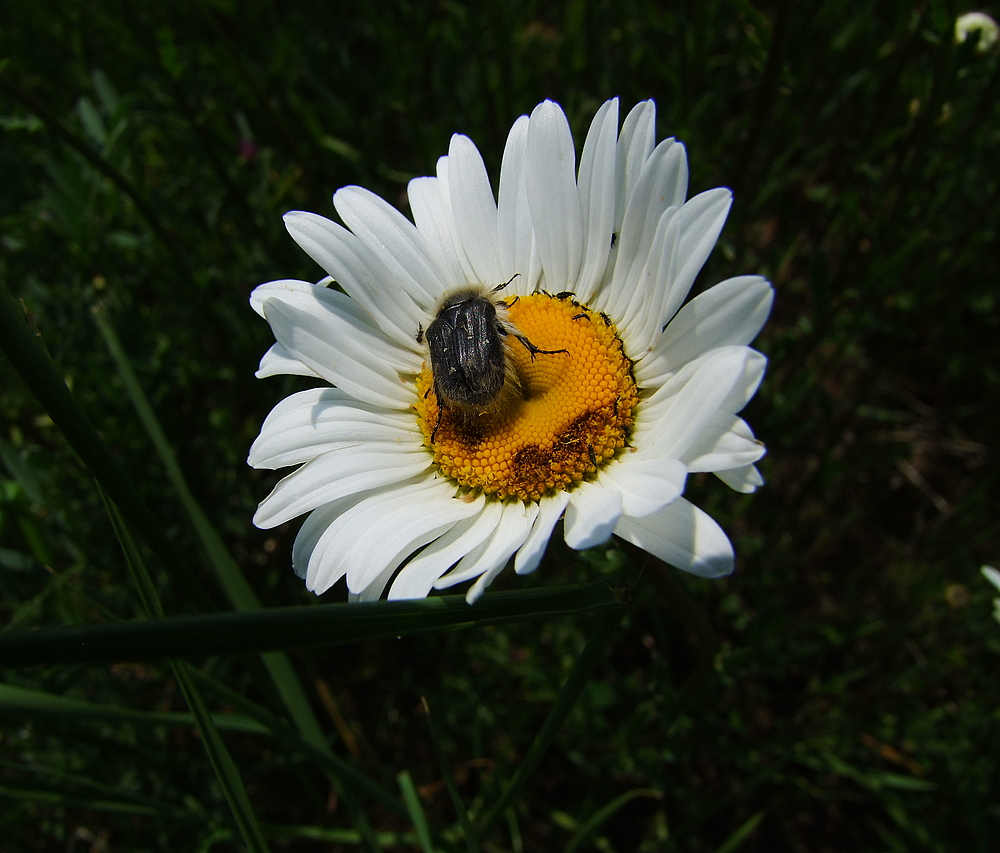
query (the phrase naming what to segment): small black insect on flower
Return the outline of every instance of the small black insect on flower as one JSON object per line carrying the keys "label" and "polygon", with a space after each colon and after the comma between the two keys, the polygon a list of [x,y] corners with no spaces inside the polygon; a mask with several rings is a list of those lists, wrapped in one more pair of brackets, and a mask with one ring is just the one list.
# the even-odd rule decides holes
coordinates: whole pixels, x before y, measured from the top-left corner
{"label": "small black insect on flower", "polygon": [[491,289],[478,284],[460,288],[446,294],[432,322],[418,333],[418,342],[425,338],[429,350],[434,389],[438,403],[438,419],[431,437],[433,443],[445,408],[454,410],[463,418],[483,416],[502,410],[522,393],[521,383],[509,353],[509,338],[516,338],[534,358],[536,354],[556,354],[567,350],[540,350],[509,321],[505,303],[496,295],[512,282],[513,278]]}

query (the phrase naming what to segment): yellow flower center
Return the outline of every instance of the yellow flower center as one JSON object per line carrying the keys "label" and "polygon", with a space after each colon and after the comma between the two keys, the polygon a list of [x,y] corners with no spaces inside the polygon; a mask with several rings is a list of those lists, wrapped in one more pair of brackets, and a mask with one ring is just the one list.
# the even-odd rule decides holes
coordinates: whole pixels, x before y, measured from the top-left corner
{"label": "yellow flower center", "polygon": [[[440,471],[466,488],[502,498],[513,497],[533,501],[552,491],[568,489],[596,471],[626,445],[638,396],[631,365],[614,325],[604,316],[572,300],[570,295],[537,294],[504,300],[508,320],[518,332],[501,338],[507,355],[507,370],[515,371],[520,382],[520,393],[504,396],[504,406],[473,414],[449,406],[439,407],[431,365],[426,361],[417,379],[417,416],[426,442]],[[521,335],[538,351],[533,354],[516,336]]]}

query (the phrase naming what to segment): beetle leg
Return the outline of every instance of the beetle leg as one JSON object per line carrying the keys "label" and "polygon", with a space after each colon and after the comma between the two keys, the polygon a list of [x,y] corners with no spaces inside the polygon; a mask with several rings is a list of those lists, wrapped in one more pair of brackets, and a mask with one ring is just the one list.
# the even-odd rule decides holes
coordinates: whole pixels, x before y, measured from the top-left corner
{"label": "beetle leg", "polygon": [[438,414],[434,429],[432,430],[432,434],[430,438],[430,444],[433,445],[434,444],[437,432],[441,423],[444,408],[439,401],[438,408]]}
{"label": "beetle leg", "polygon": [[543,350],[535,346],[526,336],[515,333],[515,337],[523,344],[530,354],[533,361],[536,354],[546,354],[569,353],[566,348],[551,351]]}

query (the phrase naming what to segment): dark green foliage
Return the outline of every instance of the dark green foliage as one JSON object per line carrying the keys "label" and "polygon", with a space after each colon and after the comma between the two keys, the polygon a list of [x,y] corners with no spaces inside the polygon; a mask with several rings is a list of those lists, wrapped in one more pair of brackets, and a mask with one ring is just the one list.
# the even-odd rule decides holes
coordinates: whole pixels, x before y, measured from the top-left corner
{"label": "dark green foliage", "polygon": [[[547,96],[564,105],[580,144],[594,109],[608,96],[657,99],[658,133],[687,143],[694,192],[725,184],[736,191],[731,217],[698,285],[758,271],[776,284],[775,313],[756,345],[770,357],[769,374],[746,416],[770,450],[761,467],[769,485],[745,498],[698,474],[687,492],[731,533],[739,556],[737,574],[720,582],[675,578],[715,631],[715,652],[698,635],[696,614],[649,581],[653,570],[612,547],[576,555],[554,538],[544,565],[531,579],[500,577],[500,589],[603,580],[627,593],[633,607],[522,801],[483,844],[483,850],[561,851],[603,806],[634,791],[579,849],[630,851],[989,851],[1000,836],[1000,634],[978,566],[1000,560],[1000,312],[1000,170],[1000,52],[980,56],[951,38],[956,8],[943,2],[710,3],[614,2],[246,2],[92,3],[53,0],[6,4],[0,14],[0,277],[29,310],[55,363],[149,505],[199,574],[190,584],[152,563],[157,589],[171,615],[226,607],[89,313],[102,301],[200,502],[266,607],[311,601],[288,567],[295,525],[259,532],[248,520],[277,477],[245,467],[246,452],[268,410],[301,381],[252,378],[272,336],[245,301],[258,282],[322,274],[282,230],[281,213],[295,208],[333,215],[331,194],[357,182],[406,210],[405,181],[432,172],[453,131],[471,135],[495,176],[510,123]],[[494,803],[528,748],[593,625],[565,618],[328,649],[294,658],[334,749],[388,789],[408,770],[439,848],[465,850],[436,748],[470,812],[480,815]],[[224,800],[192,727],[0,712],[0,850],[174,851],[238,849]],[[94,483],[5,360],[0,367],[0,623],[7,629],[132,619],[141,611]],[[224,735],[273,850],[352,850],[346,801],[301,753],[245,730]],[[186,710],[167,666],[72,667],[4,670],[2,681],[105,705],[156,712]],[[257,657],[214,657],[204,668],[218,681],[278,714],[282,706]],[[368,812],[376,833],[413,831],[405,817],[377,804]],[[433,747],[419,699],[429,702],[438,743]],[[235,708],[204,687],[213,712]],[[685,690],[701,659],[712,670]]]}

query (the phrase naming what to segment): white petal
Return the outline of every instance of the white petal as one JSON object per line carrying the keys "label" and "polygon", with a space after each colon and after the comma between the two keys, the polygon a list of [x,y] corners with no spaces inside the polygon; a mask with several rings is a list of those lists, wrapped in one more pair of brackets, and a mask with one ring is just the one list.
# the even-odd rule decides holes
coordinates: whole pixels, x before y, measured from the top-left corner
{"label": "white petal", "polygon": [[564,534],[566,543],[572,548],[580,550],[601,544],[609,538],[623,512],[623,495],[616,489],[604,486],[600,483],[583,482],[572,491],[565,512],[565,523]]}
{"label": "white petal", "polygon": [[526,575],[536,570],[543,556],[555,525],[561,516],[569,500],[569,492],[562,491],[553,496],[544,498],[539,503],[539,513],[525,542],[516,554],[514,566],[515,572],[520,575]]}
{"label": "white petal", "polygon": [[715,414],[720,411],[732,414],[741,409],[751,397],[762,377],[765,360],[760,354],[746,347],[724,347],[713,351],[685,368],[663,386],[646,404],[645,418],[635,437],[636,445],[663,457],[682,458],[696,442]]}
{"label": "white petal", "polygon": [[694,281],[714,247],[728,214],[732,201],[732,192],[725,188],[716,188],[704,192],[687,201],[677,213],[680,232],[677,250],[678,254],[678,267],[676,277],[670,285],[659,322],[661,326],[667,323],[686,298]]}
{"label": "white petal", "polygon": [[459,239],[480,283],[495,284],[502,283],[505,270],[499,251],[499,238],[496,203],[484,162],[477,148],[468,137],[456,133],[452,138],[449,151],[450,197]]}
{"label": "white petal", "polygon": [[516,120],[509,133],[502,160],[498,196],[498,231],[503,272],[502,277],[505,281],[515,274],[519,276],[510,284],[511,295],[525,295],[534,291],[541,271],[541,263],[539,258],[528,205],[526,164],[527,148],[528,116],[522,116]]}
{"label": "white petal", "polygon": [[730,574],[734,567],[734,555],[731,543],[721,527],[707,514],[681,497],[656,512],[640,518],[623,516],[615,529],[616,534],[675,567],[706,578],[714,578]]}
{"label": "white petal", "polygon": [[350,592],[360,593],[384,573],[394,568],[414,550],[441,533],[465,515],[470,505],[454,497],[454,485],[442,480],[428,479],[386,490],[380,490],[363,498],[334,519],[323,533],[312,552],[307,573],[307,586],[319,592],[328,587],[346,573]]}
{"label": "white petal", "polygon": [[582,260],[583,228],[580,200],[576,184],[574,144],[568,123],[560,107],[550,100],[537,106],[532,113],[528,129],[527,146],[528,200],[544,276],[544,287],[553,292],[573,290],[577,281]]}
{"label": "white petal", "polygon": [[263,529],[269,529],[339,498],[367,490],[401,483],[424,472],[430,467],[432,457],[424,450],[413,451],[395,449],[385,445],[347,447],[332,451],[315,458],[281,480],[259,506],[253,520],[254,524]]}
{"label": "white petal", "polygon": [[393,583],[388,596],[389,600],[413,599],[426,597],[438,579],[442,576],[464,556],[479,546],[491,536],[502,516],[502,504],[497,501],[487,501],[482,494],[475,500],[478,507],[477,513],[456,524],[447,532],[429,544],[405,565]]}
{"label": "white petal", "polygon": [[451,232],[450,218],[441,193],[440,181],[434,177],[419,177],[411,180],[408,185],[407,194],[410,207],[417,228],[427,241],[431,251],[431,258],[435,263],[444,285],[449,290],[466,283],[466,278],[459,260],[456,248],[457,237]]}
{"label": "white petal", "polygon": [[417,329],[426,317],[427,311],[419,306],[412,296],[394,283],[389,272],[378,258],[356,235],[324,217],[302,211],[292,211],[284,215],[285,227],[301,248],[331,275],[337,282],[375,321],[380,329],[398,344],[420,354],[423,348],[416,342]]}
{"label": "white petal", "polygon": [[268,282],[260,285],[253,290],[250,296],[250,306],[259,316],[264,317],[263,305],[267,298],[280,297],[291,304],[301,307],[311,307],[315,302],[314,291],[318,288],[326,289],[326,285],[318,285],[300,280],[289,280],[285,279]]}
{"label": "white petal", "polygon": [[763,443],[756,439],[749,427],[740,417],[724,412],[719,412],[711,418],[699,436],[683,457],[689,471],[694,472],[716,471],[739,468],[751,465],[764,455],[765,449]]}
{"label": "white petal", "polygon": [[374,193],[357,186],[350,186],[338,190],[334,196],[334,205],[345,223],[380,260],[389,273],[394,284],[408,293],[420,308],[431,311],[447,288],[436,268],[429,245],[417,228],[398,211]]}
{"label": "white petal", "polygon": [[715,475],[727,485],[736,491],[745,494],[750,494],[765,483],[755,465],[747,465],[725,470],[714,471]]}
{"label": "white petal", "polygon": [[276,343],[265,353],[260,362],[258,369],[255,373],[255,378],[264,378],[276,375],[285,375],[285,374],[306,376],[321,379],[320,375],[287,353],[281,345]]}
{"label": "white petal", "polygon": [[506,564],[512,555],[525,541],[538,510],[537,504],[526,504],[519,501],[500,503],[502,512],[501,517],[490,537],[464,556],[453,569],[435,582],[435,588],[443,589],[489,572],[495,576]]}
{"label": "white petal", "polygon": [[388,369],[404,373],[417,373],[423,358],[408,349],[402,349],[379,333],[378,328],[372,317],[353,299],[335,289],[326,286],[292,281],[278,281],[258,286],[252,295],[252,302],[259,303],[261,316],[265,316],[264,307],[267,302],[277,301],[294,308],[340,323],[345,319],[363,332],[385,340],[386,344],[375,351],[382,364]]}
{"label": "white petal", "polygon": [[397,567],[409,556],[460,521],[475,513],[477,508],[474,502],[468,502],[455,494],[455,486],[448,481],[438,480],[401,490],[376,507],[373,498],[371,511],[367,512],[359,507],[356,521],[347,514],[343,517],[341,538],[351,539],[347,549],[349,590],[359,592],[390,566]]}
{"label": "white petal", "polygon": [[618,119],[618,100],[615,98],[605,102],[595,115],[581,154],[578,182],[584,233],[584,259],[575,293],[578,300],[585,303],[590,301],[604,275],[610,249],[616,206],[616,154]]}
{"label": "white petal", "polygon": [[[466,601],[470,605],[476,602],[482,595],[485,590],[507,565],[510,559],[510,552],[505,558],[501,553],[487,569],[477,579],[467,592]],[[514,544],[519,538],[523,541],[529,533],[538,513],[538,504],[528,504],[521,506],[525,513],[524,518],[527,529],[523,528],[517,531],[517,535],[510,540],[510,544]],[[517,547],[521,547],[519,542]]]}
{"label": "white petal", "polygon": [[678,207],[668,207],[661,216],[646,261],[619,326],[627,352],[632,359],[638,362],[646,358],[654,343],[661,338],[663,306],[669,297],[670,289],[676,277],[677,268],[680,260],[678,250],[680,235]]}
{"label": "white petal", "polygon": [[687,171],[683,146],[670,139],[660,143],[644,163],[630,197],[619,235],[619,251],[612,280],[606,291],[606,312],[619,319],[626,317],[629,306],[636,298],[647,301],[651,296],[639,285],[662,215],[669,207],[678,207],[675,197],[680,187],[682,199],[686,189]]}
{"label": "white petal", "polygon": [[630,516],[641,517],[657,511],[683,493],[688,468],[678,459],[649,457],[637,453],[627,455],[618,463],[609,465],[601,472],[600,485],[607,485],[621,494],[623,514]]}
{"label": "white petal", "polygon": [[[358,499],[354,494],[317,508],[310,513],[300,528],[295,538],[292,551],[292,564],[295,574],[302,579],[307,578],[310,559],[318,541],[330,525],[337,517],[356,503]],[[336,582],[345,573],[341,571],[340,575],[331,578],[326,588]]]}
{"label": "white petal", "polygon": [[437,176],[441,201],[444,215],[448,224],[448,228],[454,237],[456,254],[466,282],[475,282],[478,276],[459,236],[460,232],[451,198],[451,173],[450,158],[442,155],[437,162]]}
{"label": "white petal", "polygon": [[302,464],[328,451],[351,445],[386,443],[416,450],[421,446],[422,438],[415,425],[412,413],[389,412],[381,408],[357,402],[338,388],[316,388],[290,395],[275,406],[262,425],[260,434],[251,447],[247,463],[252,467],[272,469]]}
{"label": "white petal", "polygon": [[414,385],[402,380],[394,364],[401,350],[372,327],[361,324],[353,317],[332,306],[323,314],[299,309],[275,299],[269,299],[265,304],[266,317],[277,340],[287,352],[329,382],[340,387],[356,399],[391,409],[405,410],[412,406],[415,396]]}
{"label": "white petal", "polygon": [[390,563],[378,576],[368,583],[361,591],[356,593],[348,590],[348,602],[367,602],[376,601],[380,598],[385,587],[396,571],[397,567],[397,563]]}
{"label": "white petal", "polygon": [[747,345],[754,339],[766,320],[773,301],[773,290],[767,280],[759,276],[742,276],[726,280],[703,292],[682,308],[657,341],[652,352],[639,369],[644,381],[653,381],[676,371],[685,363],[692,361],[711,349],[731,345]]}
{"label": "white petal", "polygon": [[656,143],[656,104],[650,101],[641,101],[632,108],[622,124],[622,131],[618,138],[618,203],[615,215],[615,231],[621,230],[622,221],[625,217],[625,209],[642,167]]}

